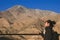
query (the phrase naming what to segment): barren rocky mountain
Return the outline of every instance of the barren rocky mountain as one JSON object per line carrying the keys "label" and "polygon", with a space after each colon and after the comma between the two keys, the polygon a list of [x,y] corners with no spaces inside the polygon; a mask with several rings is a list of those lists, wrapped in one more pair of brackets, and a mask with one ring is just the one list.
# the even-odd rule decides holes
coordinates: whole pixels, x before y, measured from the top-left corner
{"label": "barren rocky mountain", "polygon": [[[55,31],[59,34],[60,34],[60,14],[59,14],[55,12],[45,10],[35,9],[30,9],[19,5],[15,5],[17,6],[14,6],[4,11],[0,12],[0,34],[38,34],[42,32],[40,31],[44,30],[42,29],[44,22],[42,21],[45,21],[49,19],[56,22],[56,24],[54,28],[52,29]],[[0,38],[0,39],[4,38],[8,40],[10,39],[13,40],[43,40],[43,37],[40,35],[1,35]],[[59,40],[60,40],[60,39],[59,38]]]}

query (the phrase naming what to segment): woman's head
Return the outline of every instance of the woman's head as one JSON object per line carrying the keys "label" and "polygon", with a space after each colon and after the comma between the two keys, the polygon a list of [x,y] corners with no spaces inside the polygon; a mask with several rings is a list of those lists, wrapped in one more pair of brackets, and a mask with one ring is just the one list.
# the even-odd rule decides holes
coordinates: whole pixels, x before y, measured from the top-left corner
{"label": "woman's head", "polygon": [[46,21],[44,26],[47,27],[51,26],[52,27],[57,23],[54,21],[48,20]]}

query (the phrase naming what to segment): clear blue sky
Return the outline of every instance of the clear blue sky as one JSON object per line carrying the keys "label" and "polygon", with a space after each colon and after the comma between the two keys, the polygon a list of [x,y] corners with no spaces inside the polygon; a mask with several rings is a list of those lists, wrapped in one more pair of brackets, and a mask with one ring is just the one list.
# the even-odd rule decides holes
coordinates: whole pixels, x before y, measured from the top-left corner
{"label": "clear blue sky", "polygon": [[24,6],[28,8],[40,9],[45,10],[49,10],[54,11],[60,13],[60,0],[0,0],[0,11],[3,11],[15,5],[20,5]]}

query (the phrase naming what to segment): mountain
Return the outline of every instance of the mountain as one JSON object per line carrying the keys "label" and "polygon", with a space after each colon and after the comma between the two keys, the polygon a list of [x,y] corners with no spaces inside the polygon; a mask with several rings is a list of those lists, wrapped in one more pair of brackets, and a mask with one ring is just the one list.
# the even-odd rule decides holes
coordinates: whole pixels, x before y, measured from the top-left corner
{"label": "mountain", "polygon": [[[44,29],[42,29],[44,22],[42,21],[51,20],[56,22],[55,28],[54,26],[53,30],[60,34],[60,26],[59,28],[60,22],[60,14],[58,14],[58,13],[46,10],[34,9],[27,8],[19,5],[15,5],[17,6],[14,6],[4,11],[0,12],[0,34],[37,34],[42,33],[40,32]],[[1,36],[0,37],[5,37],[3,38],[7,37],[5,38],[11,38],[15,40],[40,40],[41,39],[42,40],[43,39],[42,36],[32,35],[33,36],[26,35],[28,36],[24,35],[20,35],[22,36],[16,35],[8,36],[10,35],[6,36],[8,35],[3,36],[5,35]]]}

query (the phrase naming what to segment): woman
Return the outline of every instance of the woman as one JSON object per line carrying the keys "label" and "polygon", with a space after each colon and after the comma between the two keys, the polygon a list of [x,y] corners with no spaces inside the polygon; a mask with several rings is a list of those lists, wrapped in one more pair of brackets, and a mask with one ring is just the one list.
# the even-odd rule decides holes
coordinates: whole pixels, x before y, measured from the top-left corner
{"label": "woman", "polygon": [[52,31],[53,26],[57,23],[53,22],[55,21],[47,20],[44,25],[44,29],[42,33],[42,35],[44,38],[44,40],[53,40],[53,29]]}

